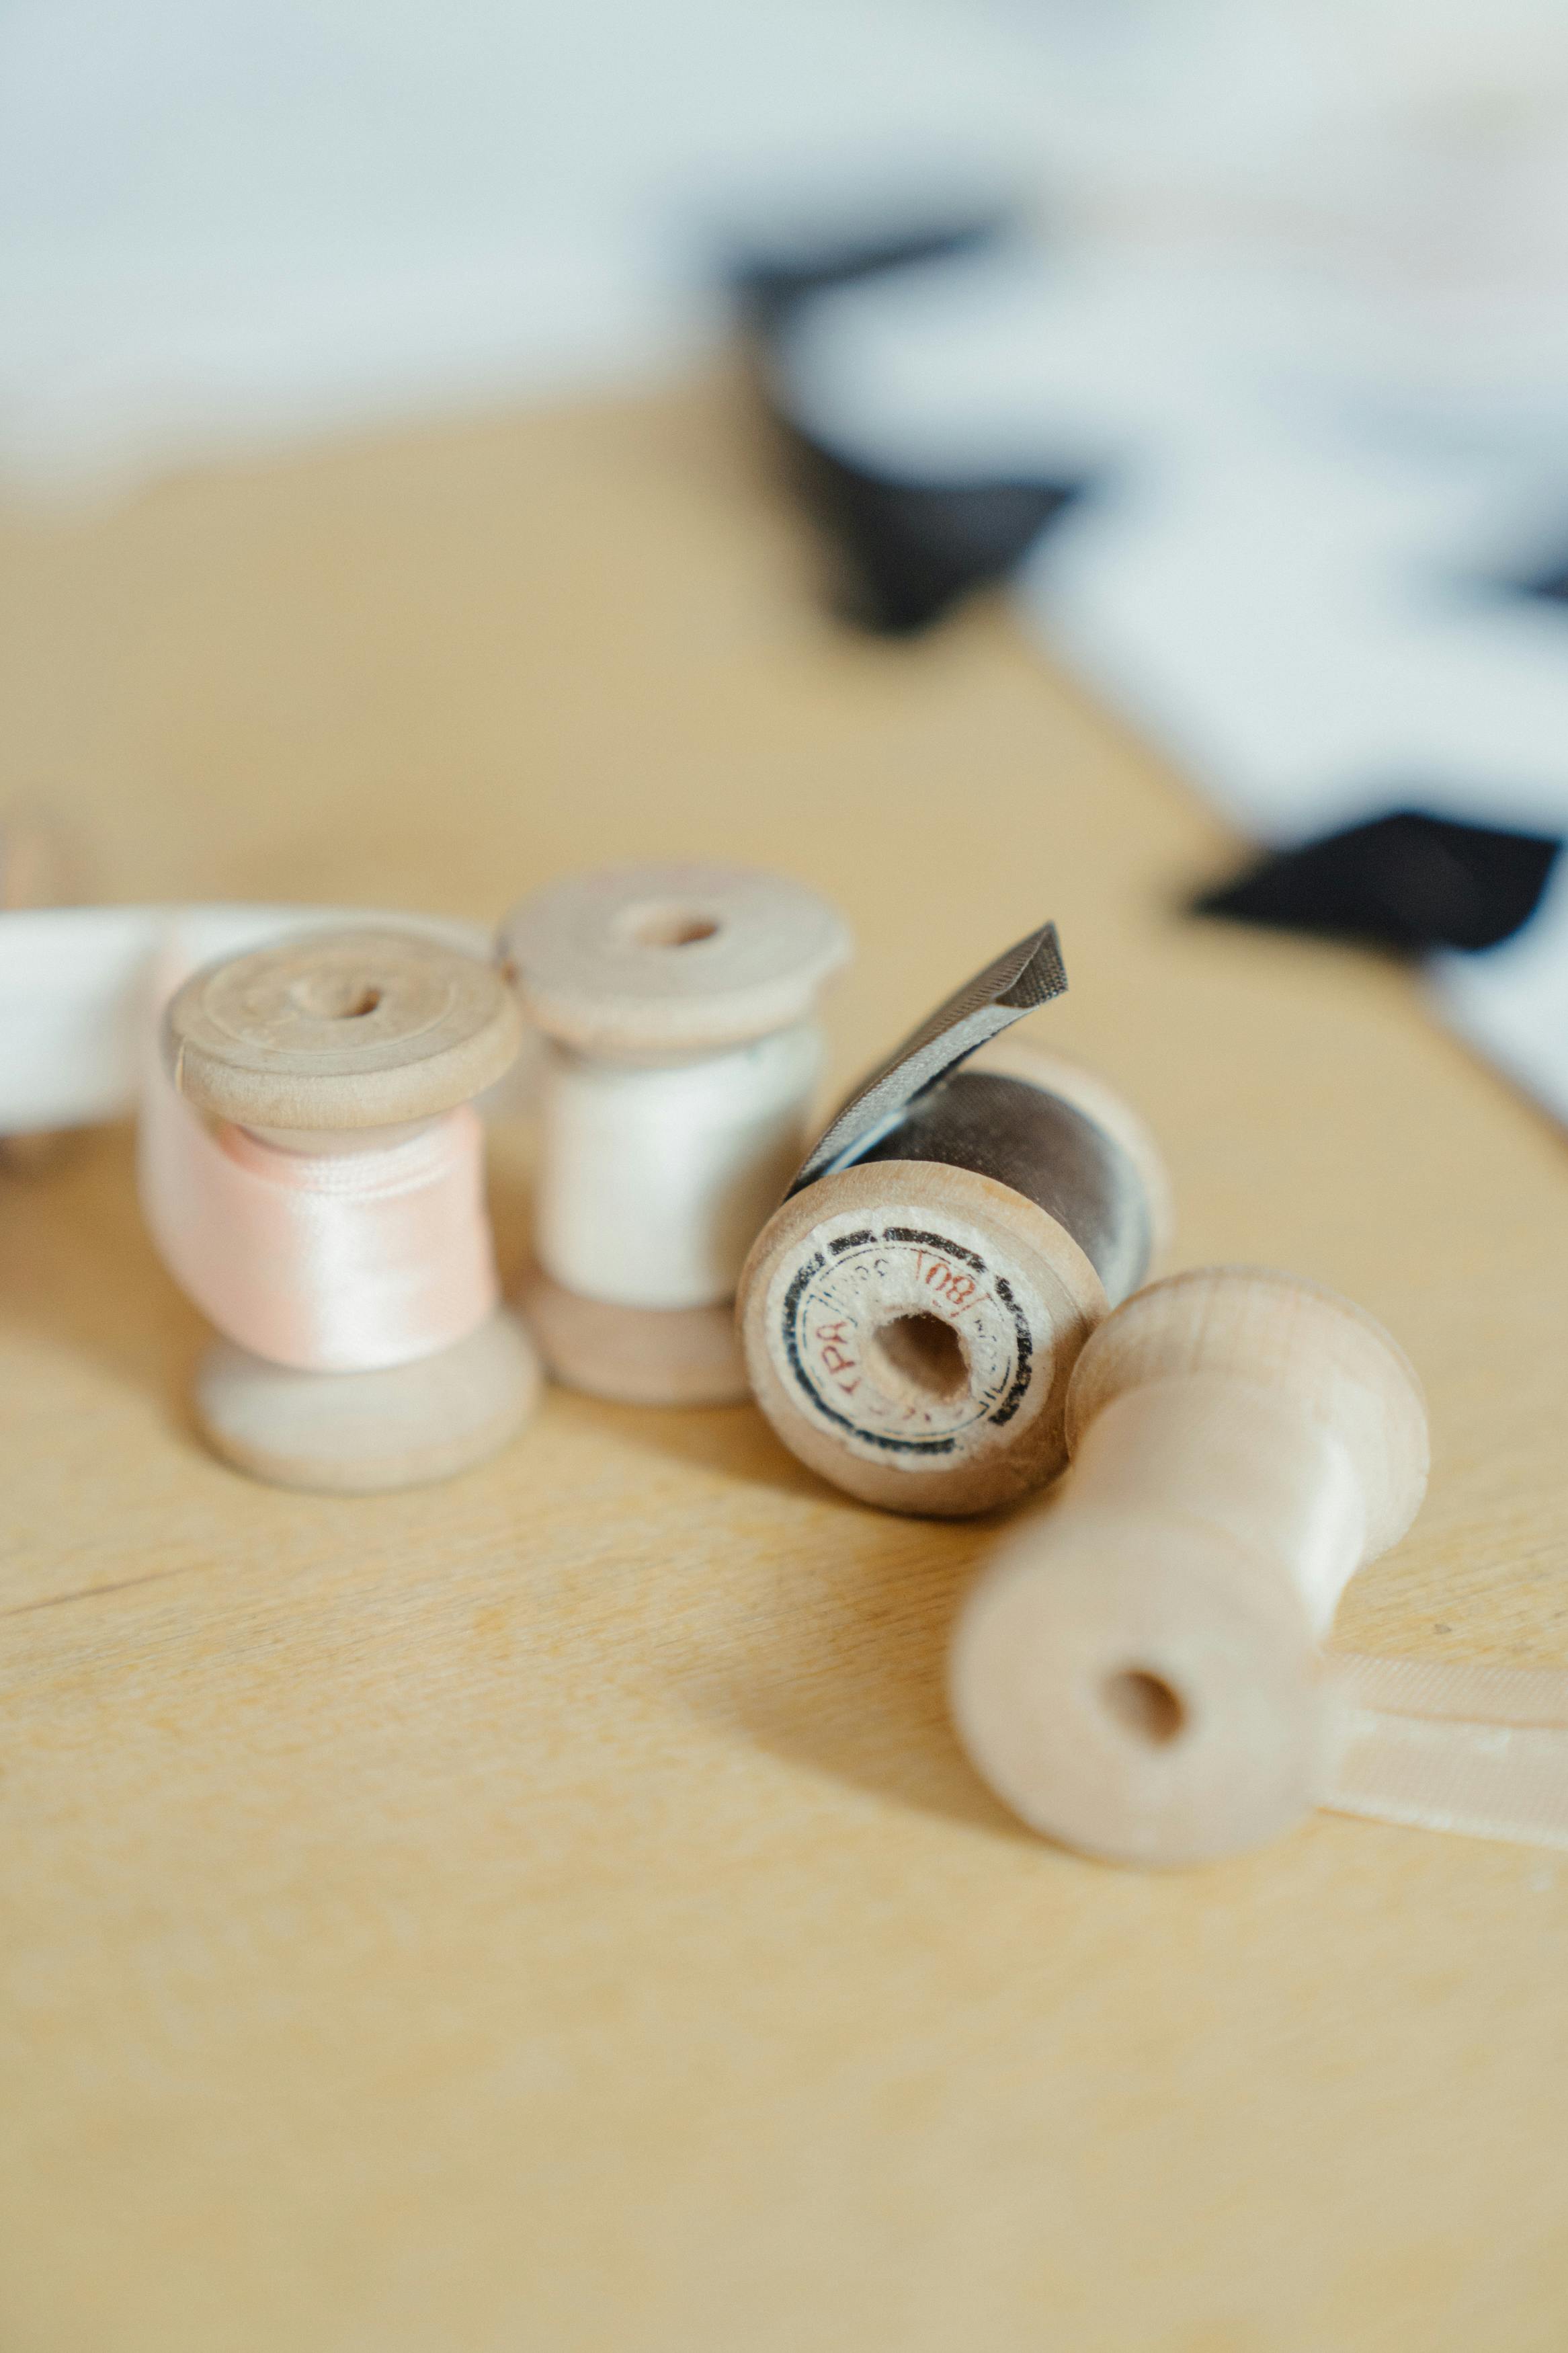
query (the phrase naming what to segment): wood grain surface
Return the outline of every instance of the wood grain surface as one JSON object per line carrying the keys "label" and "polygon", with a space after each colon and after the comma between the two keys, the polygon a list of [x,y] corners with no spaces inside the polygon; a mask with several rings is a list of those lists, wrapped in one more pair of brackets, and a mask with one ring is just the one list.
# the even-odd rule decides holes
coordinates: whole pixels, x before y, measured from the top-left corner
{"label": "wood grain surface", "polygon": [[[0,2346],[15,2353],[1559,2353],[1568,2335],[1568,1867],[1540,1853],[1322,1817],[1258,1858],[1174,1878],[1117,1873],[1035,1841],[993,1803],[959,1755],[940,1694],[951,1618],[994,1529],[883,1518],[814,1482],[749,1408],[658,1415],[558,1393],[502,1457],[446,1488],[360,1501],[253,1485],[201,1451],[185,1405],[204,1335],[141,1234],[126,1134],[110,1132],[0,1193],[0,1879],[5,1986],[0,2059]],[[0,784],[80,832],[109,896],[310,896],[494,917],[528,886],[603,858],[696,856],[772,863],[837,898],[862,944],[829,1008],[842,1082],[999,945],[1054,915],[1072,983],[1031,1034],[1098,1062],[1148,1115],[1175,1176],[1178,1264],[1250,1258],[1339,1285],[1393,1327],[1430,1390],[1436,1471],[1415,1531],[1351,1588],[1340,1626],[1360,1646],[1516,1662],[1568,1660],[1568,1167],[1562,1139],[1425,1018],[1409,978],[1373,958],[1183,921],[1181,892],[1224,869],[1233,846],[1177,781],[984,608],[921,647],[858,643],[816,615],[811,554],[767,486],[728,381],[654,400],[488,420],[168,482],[117,507],[0,523]],[[526,1145],[498,1138],[496,1215],[510,1261],[524,1243]]]}

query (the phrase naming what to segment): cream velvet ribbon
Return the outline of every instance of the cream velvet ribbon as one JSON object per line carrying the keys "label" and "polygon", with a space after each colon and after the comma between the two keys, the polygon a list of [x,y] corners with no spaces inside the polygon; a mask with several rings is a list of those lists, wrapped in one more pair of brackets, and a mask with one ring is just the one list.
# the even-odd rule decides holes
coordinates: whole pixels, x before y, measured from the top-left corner
{"label": "cream velvet ribbon", "polygon": [[1330,1652],[1326,1663],[1340,1719],[1340,1746],[1335,1767],[1320,1803],[1331,1810],[1402,1824],[1568,1850],[1568,1670],[1521,1669]]}
{"label": "cream velvet ribbon", "polygon": [[809,1021],[712,1055],[674,1065],[633,1066],[587,1057],[552,1043],[546,1050],[540,1094],[543,1145],[534,1205],[534,1245],[540,1262],[555,1280],[584,1296],[642,1308],[672,1310],[716,1304],[731,1299],[748,1248],[777,1202],[797,1160],[821,1057],[819,1032]]}

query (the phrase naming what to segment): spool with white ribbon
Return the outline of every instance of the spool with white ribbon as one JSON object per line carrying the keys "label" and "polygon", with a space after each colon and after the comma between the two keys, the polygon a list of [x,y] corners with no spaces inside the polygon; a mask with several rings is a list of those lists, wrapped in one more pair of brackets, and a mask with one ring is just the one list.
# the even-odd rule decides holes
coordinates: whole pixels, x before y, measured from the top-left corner
{"label": "spool with white ribbon", "polygon": [[1568,1676],[1350,1656],[1323,1647],[1350,1577],[1401,1538],[1419,1508],[1427,1480],[1427,1418],[1416,1377],[1389,1335],[1350,1302],[1284,1275],[1225,1267],[1171,1277],[1129,1301],[1101,1326],[1079,1356],[1067,1403],[1073,1466],[1059,1495],[1037,1521],[1008,1536],[965,1605],[952,1645],[950,1688],[957,1728],[978,1770],[1006,1804],[1034,1827],[1096,1856],[1147,1866],[1201,1862],[1257,1846],[1291,1827],[1313,1806],[1480,1834],[1568,1844]]}
{"label": "spool with white ribbon", "polygon": [[501,1076],[517,1054],[522,1020],[515,997],[493,966],[415,934],[353,929],[254,951],[195,973],[169,1001],[143,1108],[139,1175],[146,1219],[170,1271],[224,1335],[205,1358],[195,1383],[198,1419],[216,1451],[274,1483],[354,1493],[424,1482],[483,1460],[520,1427],[537,1394],[538,1371],[525,1335],[500,1306],[484,1198],[481,1131],[470,1100]]}
{"label": "spool with white ribbon", "polygon": [[614,868],[563,882],[523,902],[502,926],[500,947],[531,1016],[549,1041],[542,1082],[542,1150],[535,1208],[536,1269],[525,1289],[524,1308],[551,1370],[566,1384],[602,1397],[652,1405],[731,1402],[748,1394],[731,1306],[745,1251],[797,1163],[822,1053],[813,1010],[822,984],[849,955],[847,929],[832,907],[802,886],[765,874],[707,864]]}

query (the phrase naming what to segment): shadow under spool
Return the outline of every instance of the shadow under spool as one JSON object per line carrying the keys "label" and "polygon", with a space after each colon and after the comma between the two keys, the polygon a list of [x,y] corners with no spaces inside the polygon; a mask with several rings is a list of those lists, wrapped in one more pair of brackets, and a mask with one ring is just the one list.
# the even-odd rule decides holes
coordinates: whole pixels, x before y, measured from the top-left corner
{"label": "shadow under spool", "polygon": [[1063,1412],[1067,1378],[1089,1332],[1143,1280],[1162,1235],[1164,1186],[1158,1158],[1135,1117],[1102,1081],[1011,1039],[996,1043],[928,1091],[853,1162],[788,1198],[759,1239],[743,1277],[739,1308],[754,1390],[784,1443],[832,1482],[865,1501],[921,1514],[962,1515],[1011,1501],[1052,1474],[1064,1459]]}

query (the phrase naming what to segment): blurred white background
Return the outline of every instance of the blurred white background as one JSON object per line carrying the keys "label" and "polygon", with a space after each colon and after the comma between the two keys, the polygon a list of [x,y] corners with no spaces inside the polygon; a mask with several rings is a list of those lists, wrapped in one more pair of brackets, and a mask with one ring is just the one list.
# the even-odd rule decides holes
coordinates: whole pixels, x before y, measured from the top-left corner
{"label": "blurred white background", "polygon": [[[1285,261],[1311,312],[1312,364],[1369,376],[1461,427],[1555,436],[1568,359],[1568,14],[1561,0],[13,0],[0,15],[0,480],[61,487],[358,419],[654,375],[686,362],[721,332],[712,263],[738,227],[934,206],[975,190],[1035,200],[1055,230],[1129,248],[1245,247]],[[1295,331],[1289,283],[1270,329],[1289,347]]]}
{"label": "blurred white background", "polygon": [[[442,410],[652,383],[700,362],[729,332],[721,268],[737,248],[907,226],[995,200],[1021,223],[1011,247],[868,282],[811,305],[782,358],[800,417],[852,460],[952,478],[1003,469],[1092,477],[1098,491],[1047,534],[1020,584],[1024,611],[1054,649],[1133,711],[1246,829],[1288,842],[1408,798],[1457,818],[1568,834],[1568,607],[1509,587],[1568,565],[1568,0],[11,0],[0,14],[0,492],[13,499],[112,495],[165,467]],[[1568,1117],[1568,875],[1526,935],[1443,976],[1450,1016]]]}
{"label": "blurred white background", "polygon": [[1026,177],[1036,129],[1006,17],[957,0],[16,0],[0,16],[0,470],[40,486],[132,471],[173,458],[408,410],[647,376],[683,364],[721,330],[713,274],[723,239],[744,221],[923,198],[933,181]]}

